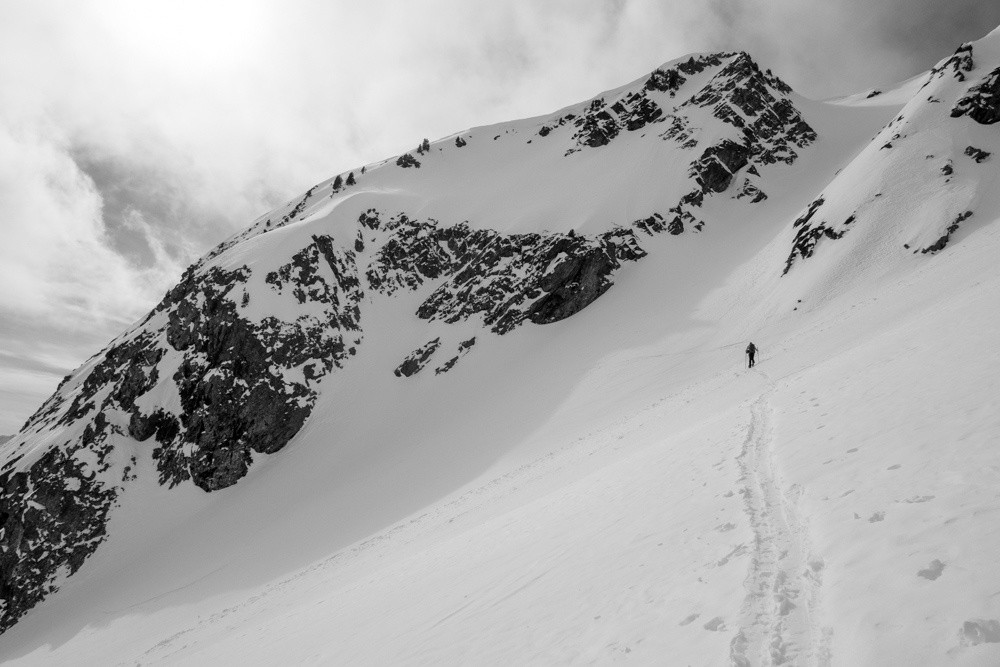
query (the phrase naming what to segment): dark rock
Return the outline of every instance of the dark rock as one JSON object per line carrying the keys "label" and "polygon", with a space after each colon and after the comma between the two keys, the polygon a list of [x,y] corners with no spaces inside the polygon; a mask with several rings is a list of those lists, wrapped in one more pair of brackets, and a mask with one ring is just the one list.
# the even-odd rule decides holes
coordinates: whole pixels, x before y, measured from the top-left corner
{"label": "dark rock", "polygon": [[398,377],[410,377],[414,375],[424,368],[430,358],[436,351],[440,345],[440,338],[435,338],[412,352],[405,359],[393,372]]}
{"label": "dark rock", "polygon": [[529,307],[527,314],[528,319],[537,324],[552,323],[566,318],[580,311],[604,293],[612,284],[606,277],[618,266],[616,261],[608,255],[604,248],[593,248],[586,251],[581,255],[571,256],[555,265],[552,270],[540,279],[539,286],[546,294]]}
{"label": "dark rock", "polygon": [[0,632],[5,631],[45,596],[57,590],[54,583],[61,570],[72,575],[106,538],[107,517],[117,498],[117,489],[103,482],[81,462],[60,448],[52,448],[24,472],[6,471],[0,475],[0,613]]}
{"label": "dark rock", "polygon": [[918,251],[923,254],[934,254],[944,249],[951,239],[952,235],[958,230],[962,222],[972,216],[972,211],[967,211],[958,215],[947,228],[944,234],[936,241],[932,244]]}
{"label": "dark rock", "polygon": [[645,90],[654,90],[664,92],[676,92],[686,80],[679,70],[674,68],[669,68],[666,70],[660,69],[654,70],[643,86]]}
{"label": "dark rock", "polygon": [[418,160],[408,153],[404,153],[396,160],[396,165],[403,168],[407,168],[411,167],[420,168],[421,164]]}
{"label": "dark rock", "polygon": [[732,181],[733,174],[748,163],[750,152],[746,147],[727,139],[709,147],[704,151],[699,159],[692,163],[691,172],[697,182],[705,193],[714,192],[724,192]]}
{"label": "dark rock", "polygon": [[748,179],[744,179],[743,183],[735,196],[738,199],[749,198],[751,203],[758,203],[767,199],[767,195]]}
{"label": "dark rock", "polygon": [[921,88],[926,87],[929,83],[950,73],[954,78],[960,81],[965,81],[965,73],[971,72],[974,68],[974,64],[972,54],[973,51],[971,43],[966,43],[959,47],[953,55],[931,70],[926,81]]}
{"label": "dark rock", "polygon": [[366,274],[371,288],[389,294],[401,289],[415,289],[428,280],[444,279],[417,310],[418,318],[456,322],[478,315],[497,334],[507,333],[527,319],[545,324],[585,307],[611,284],[608,275],[625,261],[634,261],[645,256],[632,229],[614,229],[598,237],[588,237],[580,235],[502,234],[489,230],[472,230],[465,224],[442,228],[433,221],[416,222],[401,214],[384,225],[392,234],[374,258]]}
{"label": "dark rock", "polygon": [[574,125],[580,129],[572,136],[577,144],[595,147],[606,145],[619,133],[620,129],[618,124],[605,107],[603,98],[592,101],[590,106],[584,114],[574,121]]}
{"label": "dark rock", "polygon": [[461,342],[458,347],[457,354],[446,362],[441,366],[435,369],[435,375],[439,375],[448,371],[455,366],[461,357],[465,356],[476,342],[476,337],[471,338],[471,339]]}
{"label": "dark rock", "polygon": [[809,204],[805,213],[795,220],[793,225],[797,230],[793,243],[793,248],[787,259],[782,275],[786,275],[791,268],[797,255],[803,259],[811,257],[819,240],[824,237],[836,240],[842,237],[845,232],[835,230],[827,226],[825,222],[814,224],[810,221],[825,202],[824,198],[821,196]]}
{"label": "dark rock", "polygon": [[965,149],[964,154],[974,159],[976,163],[981,163],[987,160],[991,156],[990,152],[974,147],[970,145]]}

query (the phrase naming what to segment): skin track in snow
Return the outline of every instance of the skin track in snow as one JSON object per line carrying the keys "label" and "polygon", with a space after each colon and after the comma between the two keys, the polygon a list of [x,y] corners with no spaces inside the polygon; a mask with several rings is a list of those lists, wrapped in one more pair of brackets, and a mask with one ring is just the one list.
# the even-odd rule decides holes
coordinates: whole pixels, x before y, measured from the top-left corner
{"label": "skin track in snow", "polygon": [[784,489],[776,469],[770,423],[773,412],[768,397],[774,387],[752,404],[748,433],[738,460],[741,472],[741,491],[754,535],[750,566],[746,581],[748,593],[742,614],[741,626],[731,644],[731,661],[735,666],[798,664],[830,665],[829,639],[832,628],[817,628],[816,615],[821,593],[823,561],[809,557],[809,539],[806,525],[796,504],[797,488]]}

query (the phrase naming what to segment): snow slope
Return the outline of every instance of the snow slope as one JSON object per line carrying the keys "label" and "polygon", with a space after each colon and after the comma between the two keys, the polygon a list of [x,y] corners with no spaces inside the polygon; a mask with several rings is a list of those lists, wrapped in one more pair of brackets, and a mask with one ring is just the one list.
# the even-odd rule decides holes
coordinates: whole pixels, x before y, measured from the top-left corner
{"label": "snow slope", "polygon": [[[998,323],[1000,218],[995,165],[963,154],[967,144],[994,153],[1000,144],[992,127],[947,114],[959,97],[1000,63],[997,34],[973,44],[968,81],[932,73],[926,88],[824,103],[792,98],[817,137],[789,164],[762,165],[757,183],[768,199],[752,204],[733,198],[747,167],[695,211],[704,228],[637,236],[648,257],[623,263],[610,289],[571,317],[495,335],[473,316],[454,323],[413,315],[441,283],[428,280],[411,291],[365,292],[356,354],[322,379],[309,419],[282,451],[254,459],[239,483],[207,493],[190,483],[161,486],[152,445],[117,435],[136,461],[107,521],[108,538],[79,569],[0,638],[0,655],[14,664],[534,664],[635,662],[639,664],[997,664],[1000,660],[1000,533],[996,519],[1000,506],[1000,353],[993,344]],[[537,130],[567,115],[567,109],[545,118],[479,129],[432,144],[419,169],[373,164],[353,189],[333,193],[328,182],[284,225],[275,224],[299,203],[268,214],[199,269],[251,267],[245,317],[254,322],[291,308],[263,276],[320,234],[344,249],[365,235],[358,263],[374,262],[384,229],[359,228],[353,220],[370,208],[512,233],[542,230],[593,234],[662,212],[688,193],[690,156],[640,128],[567,155],[569,124],[540,139]],[[20,433],[9,452],[24,466],[70,430]],[[400,378],[392,372],[409,352],[435,337],[442,341],[422,373]],[[141,396],[139,405],[181,408],[167,383]],[[475,346],[445,373],[431,374],[461,342],[475,336]],[[964,209],[975,211],[938,250],[924,252]],[[693,113],[710,146],[731,129]],[[759,366],[747,371],[741,353],[750,338],[763,350]],[[696,91],[712,73],[699,72],[688,82]]]}

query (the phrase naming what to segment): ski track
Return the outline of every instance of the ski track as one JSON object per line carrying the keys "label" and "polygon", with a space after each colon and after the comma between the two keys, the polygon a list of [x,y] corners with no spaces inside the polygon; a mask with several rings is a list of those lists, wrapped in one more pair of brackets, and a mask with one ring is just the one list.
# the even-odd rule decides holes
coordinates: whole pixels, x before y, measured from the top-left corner
{"label": "ski track", "polygon": [[753,665],[829,665],[832,629],[820,627],[817,620],[824,562],[810,554],[809,538],[799,505],[801,488],[796,485],[785,491],[776,467],[771,428],[772,407],[769,398],[775,386],[764,374],[770,386],[751,406],[751,418],[746,439],[737,459],[741,474],[741,490],[754,536],[751,561],[745,583],[747,594],[740,614],[740,628],[730,644],[731,664],[736,667],[749,667]]}

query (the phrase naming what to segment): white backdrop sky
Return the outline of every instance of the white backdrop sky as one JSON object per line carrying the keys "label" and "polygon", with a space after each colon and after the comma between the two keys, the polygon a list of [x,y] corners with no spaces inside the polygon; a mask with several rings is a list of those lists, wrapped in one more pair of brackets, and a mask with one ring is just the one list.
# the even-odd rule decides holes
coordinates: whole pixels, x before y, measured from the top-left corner
{"label": "white backdrop sky", "polygon": [[14,432],[66,374],[155,304],[190,262],[258,215],[328,177],[468,127],[546,113],[641,76],[663,62],[697,50],[746,50],[805,95],[824,98],[901,80],[930,67],[964,41],[980,38],[1000,23],[1000,4],[994,0],[548,0],[351,0],[93,0],[0,0],[0,433]]}

